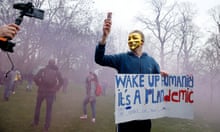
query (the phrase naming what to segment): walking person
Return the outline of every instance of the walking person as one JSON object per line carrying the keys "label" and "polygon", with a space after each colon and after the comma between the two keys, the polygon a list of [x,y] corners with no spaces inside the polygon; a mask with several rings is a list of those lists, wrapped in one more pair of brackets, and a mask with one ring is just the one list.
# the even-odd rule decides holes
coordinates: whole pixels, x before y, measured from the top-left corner
{"label": "walking person", "polygon": [[87,106],[90,102],[92,113],[92,120],[91,120],[94,124],[96,120],[95,116],[96,118],[96,96],[95,92],[97,84],[98,84],[98,79],[96,74],[91,72],[89,72],[89,74],[86,79],[86,95],[83,101],[83,115],[79,117],[81,118],[79,119],[86,119],[88,118],[87,111]]}
{"label": "walking person", "polygon": [[55,60],[52,59],[48,61],[48,65],[40,70],[39,71],[34,77],[34,81],[38,87],[37,99],[35,108],[34,119],[32,123],[32,126],[37,126],[39,123],[40,111],[43,100],[46,100],[46,112],[44,128],[44,132],[48,132],[50,126],[52,114],[52,105],[53,105],[56,93],[60,88],[63,84],[63,80],[60,72],[58,68],[55,63]]}

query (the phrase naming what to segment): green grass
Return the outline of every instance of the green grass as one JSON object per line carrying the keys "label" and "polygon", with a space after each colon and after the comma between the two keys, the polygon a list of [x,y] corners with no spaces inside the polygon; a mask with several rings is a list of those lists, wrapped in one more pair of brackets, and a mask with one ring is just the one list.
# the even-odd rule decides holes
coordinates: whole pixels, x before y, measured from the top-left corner
{"label": "green grass", "polygon": [[[82,113],[82,103],[84,96],[85,88],[78,86],[72,86],[68,89],[68,93],[65,94],[60,91],[57,95],[56,100],[53,106],[52,119],[51,125],[50,132],[115,132],[114,115],[114,98],[113,89],[111,92],[109,89],[107,96],[102,96],[97,98],[97,103],[96,112],[97,110],[96,122],[95,124],[90,121],[90,118],[88,120],[80,120],[79,117]],[[36,99],[36,87],[30,92],[25,92],[25,83],[16,89],[16,95],[11,95],[8,102],[3,101],[1,97],[0,103],[0,132],[42,132],[43,128],[45,113],[45,101],[43,104],[41,111],[40,123],[38,127],[34,128],[30,127],[33,118]],[[196,118],[195,120],[189,120],[177,119],[163,118],[161,119],[152,120],[153,125],[152,132],[219,132],[220,128],[219,125],[204,121],[204,120]],[[3,89],[4,88],[0,87],[0,93],[2,97],[3,94]],[[90,105],[88,105],[89,117],[90,117],[91,113]]]}

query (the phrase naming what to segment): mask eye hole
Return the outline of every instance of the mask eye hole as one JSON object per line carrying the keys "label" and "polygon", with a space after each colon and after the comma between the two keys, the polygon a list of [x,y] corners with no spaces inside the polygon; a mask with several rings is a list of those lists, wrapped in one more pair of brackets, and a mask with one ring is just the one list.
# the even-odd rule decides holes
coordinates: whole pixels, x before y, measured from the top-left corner
{"label": "mask eye hole", "polygon": [[133,36],[134,41],[135,40],[140,39],[136,36]]}

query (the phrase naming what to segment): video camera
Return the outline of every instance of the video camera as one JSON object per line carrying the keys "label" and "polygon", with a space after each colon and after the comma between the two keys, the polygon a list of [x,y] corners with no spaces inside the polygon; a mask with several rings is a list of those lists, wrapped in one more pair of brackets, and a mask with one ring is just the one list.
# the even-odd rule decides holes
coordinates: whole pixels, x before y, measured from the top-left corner
{"label": "video camera", "polygon": [[[13,5],[13,8],[16,9],[21,10],[20,12],[20,16],[15,20],[15,24],[20,25],[23,20],[24,15],[25,16],[32,17],[43,20],[44,16],[44,11],[40,9],[34,8],[33,4],[30,2],[26,3],[17,3]],[[6,38],[8,37],[1,38],[0,36],[0,47],[3,51],[12,52],[13,52],[13,48],[15,45],[15,43],[11,42],[11,38]]]}

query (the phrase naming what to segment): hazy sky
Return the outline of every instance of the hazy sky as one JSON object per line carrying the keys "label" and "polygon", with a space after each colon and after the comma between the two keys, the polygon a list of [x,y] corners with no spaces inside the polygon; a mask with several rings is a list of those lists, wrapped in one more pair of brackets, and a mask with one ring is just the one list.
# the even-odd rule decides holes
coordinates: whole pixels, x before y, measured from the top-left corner
{"label": "hazy sky", "polygon": [[[109,11],[113,12],[113,24],[116,25],[122,26],[124,28],[128,29],[133,28],[136,26],[133,22],[134,20],[134,16],[139,12],[145,7],[146,9],[146,4],[143,3],[147,1],[148,0],[95,0],[96,6],[104,13]],[[202,26],[202,28],[206,28],[207,22],[211,21],[210,20],[210,18],[207,13],[208,9],[212,8],[215,6],[220,5],[220,0],[178,0],[178,2],[185,1],[191,2],[191,3],[195,4],[195,9],[199,9],[198,10],[197,18],[195,19],[198,26]],[[172,0],[168,0],[169,2]],[[173,0],[171,1],[176,1],[174,0]]]}

